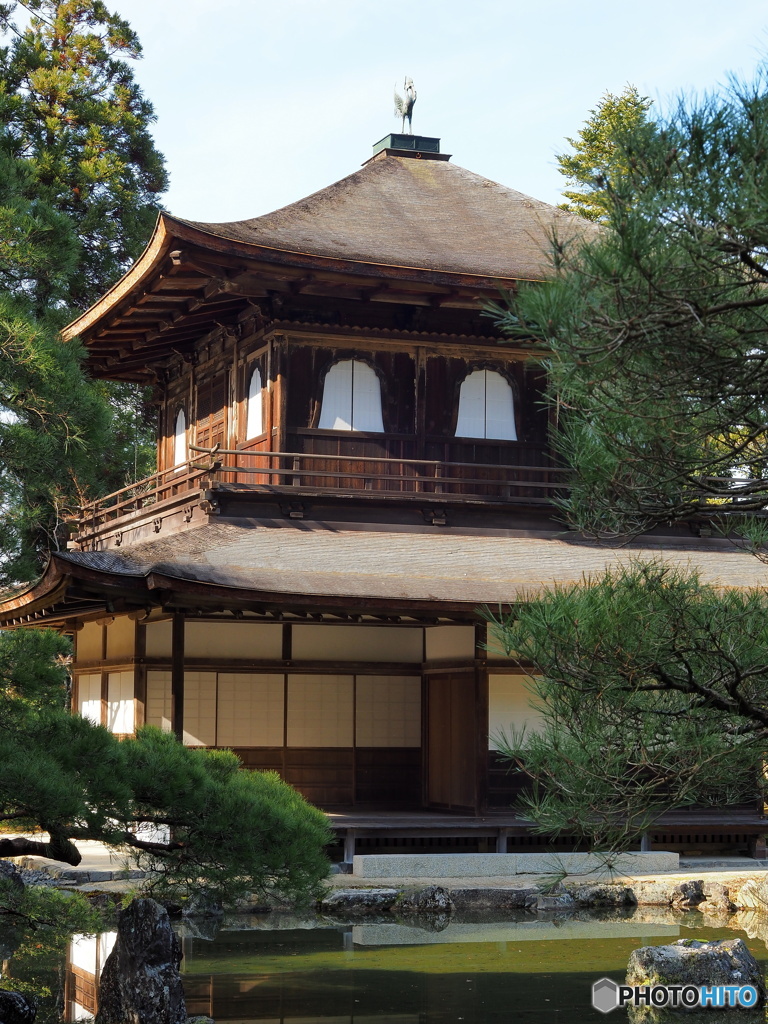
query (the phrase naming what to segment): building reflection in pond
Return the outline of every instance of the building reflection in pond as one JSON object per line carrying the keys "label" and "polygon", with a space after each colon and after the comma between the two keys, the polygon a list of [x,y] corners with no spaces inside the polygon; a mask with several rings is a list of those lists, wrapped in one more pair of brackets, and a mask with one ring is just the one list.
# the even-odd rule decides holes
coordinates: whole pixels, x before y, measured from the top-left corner
{"label": "building reflection in pond", "polygon": [[117,933],[113,931],[95,935],[76,934],[72,936],[68,948],[66,977],[65,982],[65,1021],[72,1022],[93,1017],[98,1007],[98,984],[102,968],[115,943]]}
{"label": "building reflection in pond", "polygon": [[[596,976],[625,967],[630,951],[638,946],[673,941],[681,936],[681,919],[659,908],[551,919],[522,912],[511,912],[501,920],[454,919],[441,931],[384,920],[345,923],[288,914],[238,915],[228,919],[189,919],[176,924],[184,956],[181,969],[188,1015],[208,1015],[220,1024],[442,1024],[463,1020],[477,1024],[503,1024],[510,1019],[510,1006],[520,1024],[541,1020],[543,1000],[548,1013],[568,1012],[572,1021],[587,1019],[571,1012],[579,1006],[589,1015],[589,987]],[[78,1021],[97,1012],[98,977],[115,940],[114,932],[99,936],[76,936],[70,944],[65,993],[68,1022]],[[688,926],[682,934],[700,935]]]}

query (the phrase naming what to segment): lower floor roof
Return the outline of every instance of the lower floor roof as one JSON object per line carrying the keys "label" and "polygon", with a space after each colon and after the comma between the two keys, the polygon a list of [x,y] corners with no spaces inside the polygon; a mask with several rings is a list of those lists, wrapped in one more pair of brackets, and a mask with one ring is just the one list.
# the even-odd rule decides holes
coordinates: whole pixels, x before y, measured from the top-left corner
{"label": "lower floor roof", "polygon": [[0,625],[26,625],[30,616],[59,622],[83,614],[86,608],[117,601],[127,608],[161,604],[182,607],[250,607],[363,610],[471,617],[479,605],[508,605],[557,585],[573,584],[620,564],[652,559],[686,570],[697,570],[703,582],[727,589],[764,587],[767,567],[747,550],[720,537],[648,537],[620,547],[583,539],[574,533],[545,530],[474,530],[435,526],[411,527],[354,526],[314,521],[211,518],[205,524],[121,549],[55,552],[41,581],[0,603]]}

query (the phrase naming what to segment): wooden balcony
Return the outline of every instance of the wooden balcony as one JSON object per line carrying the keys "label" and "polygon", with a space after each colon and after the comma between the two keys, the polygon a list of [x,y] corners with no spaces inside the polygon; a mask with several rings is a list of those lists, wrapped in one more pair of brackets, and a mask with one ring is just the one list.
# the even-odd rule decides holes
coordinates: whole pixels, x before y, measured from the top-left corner
{"label": "wooden balcony", "polygon": [[306,430],[287,435],[289,451],[265,451],[266,437],[241,449],[189,447],[193,458],[186,464],[156,474],[83,506],[75,520],[78,535],[92,534],[127,516],[158,514],[172,506],[193,501],[199,493],[221,484],[229,491],[272,492],[296,498],[304,493],[361,496],[361,492],[375,498],[444,497],[446,501],[503,504],[548,504],[555,496],[565,494],[568,471],[556,466],[543,445],[448,438],[428,438],[421,445],[423,456],[416,455],[417,441],[412,435],[344,434]]}

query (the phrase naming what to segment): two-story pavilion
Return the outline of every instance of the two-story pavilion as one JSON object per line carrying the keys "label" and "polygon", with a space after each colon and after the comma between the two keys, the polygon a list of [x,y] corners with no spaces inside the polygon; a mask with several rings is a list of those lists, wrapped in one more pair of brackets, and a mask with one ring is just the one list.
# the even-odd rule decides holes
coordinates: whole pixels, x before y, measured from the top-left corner
{"label": "two-story pavilion", "polygon": [[[564,532],[552,514],[551,498],[567,481],[548,451],[549,414],[542,401],[543,378],[525,345],[501,338],[481,306],[503,289],[546,277],[550,242],[590,228],[573,217],[452,164],[435,139],[397,135],[384,138],[362,170],[297,203],[256,219],[224,224],[195,223],[162,214],[145,253],[118,284],[67,329],[66,339],[82,338],[95,376],[154,384],[159,408],[158,472],[84,509],[67,552],[54,552],[40,582],[0,605],[0,626],[53,625],[75,635],[74,698],[78,712],[124,735],[146,722],[174,731],[187,744],[233,748],[247,767],[273,769],[326,808],[439,811],[485,817],[489,806],[504,804],[503,775],[488,768],[495,730],[531,718],[523,671],[487,646],[480,606],[507,606],[525,592],[580,578],[632,553],[610,550]],[[697,565],[706,579],[741,587],[759,582],[761,563],[713,538],[695,537],[687,529],[640,545],[666,559]]]}

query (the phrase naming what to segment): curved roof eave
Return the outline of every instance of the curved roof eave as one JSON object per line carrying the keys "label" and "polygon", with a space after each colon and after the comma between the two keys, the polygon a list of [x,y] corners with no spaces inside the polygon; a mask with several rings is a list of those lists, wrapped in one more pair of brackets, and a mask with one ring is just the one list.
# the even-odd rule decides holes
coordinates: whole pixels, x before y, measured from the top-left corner
{"label": "curved roof eave", "polygon": [[401,279],[408,274],[413,281],[423,278],[435,283],[489,290],[512,287],[516,281],[543,281],[543,277],[492,278],[487,276],[432,269],[424,267],[343,258],[264,245],[226,237],[161,212],[152,236],[143,253],[123,277],[92,306],[63,329],[62,336],[65,342],[90,333],[102,318],[108,317],[113,308],[153,275],[161,262],[178,242],[192,243],[210,251],[296,265],[323,267],[331,271],[353,273],[365,267],[384,275],[388,272]]}
{"label": "curved roof eave", "polygon": [[87,332],[103,316],[135,288],[147,279],[154,271],[160,259],[164,257],[170,249],[174,237],[166,225],[174,219],[161,211],[158,216],[152,235],[142,254],[123,276],[93,305],[63,329],[62,334],[64,341],[69,341]]}
{"label": "curved roof eave", "polygon": [[67,585],[68,573],[63,566],[59,564],[55,551],[50,557],[42,575],[35,583],[27,585],[25,589],[20,590],[4,599],[0,597],[0,618],[5,618],[12,612],[23,614],[37,610],[41,606],[51,605]]}
{"label": "curved roof eave", "polygon": [[499,283],[511,284],[519,280],[543,281],[545,277],[491,277],[487,275],[436,269],[409,263],[399,263],[350,258],[251,242],[231,237],[225,234],[206,229],[198,224],[168,216],[167,220],[182,229],[175,232],[176,236],[198,244],[205,239],[215,240],[210,247],[219,251],[253,256],[258,255],[266,259],[277,254],[286,262],[302,262],[311,261],[328,269],[351,270],[363,267],[369,267],[381,272],[411,273],[418,276],[428,276],[431,281],[446,279],[458,284],[474,285],[480,287],[495,286]]}

